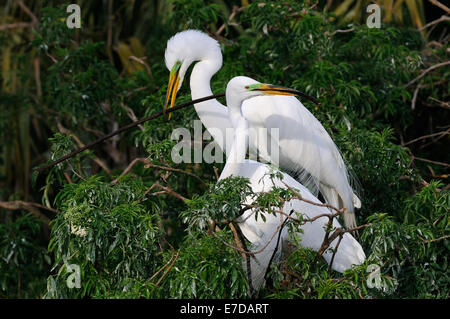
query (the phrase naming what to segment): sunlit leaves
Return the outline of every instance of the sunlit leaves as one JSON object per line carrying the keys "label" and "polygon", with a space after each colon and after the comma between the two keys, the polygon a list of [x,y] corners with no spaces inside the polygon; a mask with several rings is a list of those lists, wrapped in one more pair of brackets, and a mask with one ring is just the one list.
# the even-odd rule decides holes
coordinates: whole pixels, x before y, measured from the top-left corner
{"label": "sunlit leaves", "polygon": [[[57,285],[56,296],[70,295],[74,293],[78,296],[101,296],[108,289],[121,291],[128,278],[144,279],[150,277],[160,265],[160,251],[157,243],[161,238],[161,233],[158,225],[159,219],[157,215],[148,210],[142,202],[144,189],[142,183],[137,180],[123,180],[114,186],[103,182],[98,178],[93,177],[86,181],[78,184],[67,184],[64,190],[59,193],[56,199],[57,205],[61,212],[53,223],[53,230],[49,248],[55,255],[55,267],[60,270],[55,278],[49,280],[49,285],[56,279]],[[79,291],[67,290],[65,286],[66,271],[63,271],[66,263],[81,265],[84,290]]]}

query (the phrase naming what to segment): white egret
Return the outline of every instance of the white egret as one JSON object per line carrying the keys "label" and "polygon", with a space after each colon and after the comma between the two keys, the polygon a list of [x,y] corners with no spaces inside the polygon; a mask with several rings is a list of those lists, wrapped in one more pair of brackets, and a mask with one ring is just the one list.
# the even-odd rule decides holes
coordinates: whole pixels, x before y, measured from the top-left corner
{"label": "white egret", "polygon": [[[264,248],[261,252],[255,254],[250,260],[251,279],[253,288],[258,291],[264,282],[266,272],[272,258],[279,259],[281,250],[292,240],[289,236],[287,227],[279,228],[287,217],[279,214],[265,214],[265,222],[261,217],[255,219],[253,210],[248,210],[238,218],[238,225],[243,234],[251,244],[250,251],[256,252]],[[254,193],[270,191],[273,186],[286,188],[286,184],[300,193],[303,199],[317,203],[321,203],[310,191],[287,174],[282,173],[282,179],[272,178],[273,168],[268,165],[251,160],[244,160],[238,175],[247,178]],[[331,265],[332,269],[341,273],[355,265],[364,263],[366,256],[359,242],[349,233],[344,233]],[[300,239],[301,247],[319,251],[325,235],[325,226],[328,221],[328,217],[322,217],[312,222],[308,222],[301,227],[302,231],[293,235]],[[301,213],[310,218],[323,214],[331,213],[326,207],[313,205],[297,199],[293,199],[285,203],[282,209],[283,213],[288,215],[293,211]],[[328,248],[322,256],[329,265],[332,260],[332,251]],[[342,227],[335,218],[332,226],[336,228]],[[335,249],[337,244],[337,239],[330,244],[330,248]],[[251,203],[253,199],[249,198],[247,204]],[[273,236],[278,231],[282,232]]]}
{"label": "white egret", "polygon": [[[253,161],[245,160],[248,139],[247,121],[242,112],[243,103],[264,94],[273,94],[294,95],[302,93],[294,90],[260,83],[246,77],[235,77],[227,85],[226,96],[230,121],[235,129],[235,135],[226,164],[221,174],[220,179],[226,178],[230,176],[241,176],[249,178],[253,192],[268,192],[273,186],[284,187],[288,186],[298,190],[302,199],[321,204],[319,200],[305,187],[286,174],[282,174],[281,180],[270,175],[270,170],[269,166]],[[258,291],[264,281],[264,276],[270,261],[282,244],[289,241],[287,229],[280,227],[292,211],[303,214],[310,218],[323,214],[331,213],[326,207],[314,205],[298,199],[293,199],[284,204],[283,210],[284,214],[266,214],[266,220],[252,218],[254,211],[247,211],[238,219],[240,228],[245,237],[252,243],[252,251],[260,251],[251,258],[252,287]],[[333,260],[333,253],[329,249],[322,255],[329,264],[332,260],[332,268],[341,273],[353,265],[358,265],[364,262],[365,255],[361,246],[349,233],[345,233],[342,238]],[[312,222],[308,222],[300,228],[304,231],[294,235],[301,238],[301,243],[303,247],[319,250],[325,235],[326,225],[328,221],[328,217],[322,217]],[[341,226],[338,221],[334,220],[333,226],[337,228]],[[332,242],[331,247],[336,248],[337,240]],[[279,237],[273,235],[280,231]],[[251,198],[247,199],[251,204]]]}
{"label": "white egret", "polygon": [[[284,170],[292,174],[304,185],[308,186],[316,195],[319,189],[328,204],[339,208],[346,207],[344,218],[347,227],[355,227],[354,207],[360,207],[360,202],[350,186],[348,172],[340,153],[331,138],[318,120],[295,97],[287,96],[260,96],[244,102],[242,108],[242,112],[250,128],[267,128],[267,135],[262,138],[248,140],[251,153],[259,152],[266,161],[273,162],[273,158],[268,154],[268,145],[279,145],[279,166]],[[168,41],[165,53],[166,67],[171,70],[166,98],[165,109],[173,106],[178,91],[182,84],[185,75],[189,67],[193,62],[198,61],[193,68],[190,79],[191,95],[193,99],[211,95],[210,81],[212,77],[222,66],[222,55],[218,42],[202,32],[195,30],[188,30],[176,34]],[[229,151],[227,141],[233,139],[234,134],[228,130],[232,125],[228,117],[228,112],[226,107],[215,99],[195,104],[196,111],[203,124],[223,151],[228,155]],[[274,137],[270,133],[270,128],[279,128],[279,138],[271,142]]]}

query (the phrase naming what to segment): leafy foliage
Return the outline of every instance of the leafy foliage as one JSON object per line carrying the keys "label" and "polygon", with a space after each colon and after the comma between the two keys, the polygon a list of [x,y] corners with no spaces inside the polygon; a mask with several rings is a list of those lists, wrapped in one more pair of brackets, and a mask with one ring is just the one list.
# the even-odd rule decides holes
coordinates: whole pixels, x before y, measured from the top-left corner
{"label": "leafy foliage", "polygon": [[[321,100],[320,109],[305,101],[305,105],[321,121],[338,146],[355,178],[355,186],[364,206],[357,213],[358,224],[368,223],[358,237],[367,257],[366,263],[340,274],[328,269],[328,265],[313,251],[298,246],[279,263],[272,263],[261,298],[449,298],[448,277],[449,234],[448,141],[448,67],[438,67],[417,78],[428,68],[448,60],[448,42],[442,40],[440,27],[419,31],[411,27],[424,25],[422,1],[408,1],[409,7],[398,5],[390,11],[384,6],[383,27],[371,29],[364,24],[364,1],[344,1],[348,7],[308,1],[256,1],[236,11],[233,1],[161,1],[115,1],[110,14],[106,2],[79,1],[82,11],[82,30],[67,29],[65,4],[48,0],[44,9],[40,1],[26,1],[38,24],[9,27],[28,17],[16,3],[0,9],[8,27],[0,29],[0,109],[0,296],[10,298],[248,298],[249,286],[234,235],[227,223],[243,213],[243,200],[251,198],[262,218],[293,195],[287,189],[275,188],[269,193],[254,194],[245,178],[230,178],[217,183],[216,174],[222,163],[174,163],[169,156],[176,142],[169,138],[174,128],[183,127],[193,131],[197,117],[193,107],[177,111],[169,122],[164,116],[140,125],[52,168],[44,174],[33,173],[31,168],[48,163],[126,124],[160,111],[165,99],[168,75],[163,59],[167,39],[185,28],[199,28],[219,39],[225,63],[211,83],[213,92],[224,91],[228,80],[243,73],[260,81],[293,87]],[[38,204],[30,216],[27,210],[6,208],[5,202],[18,200]],[[72,265],[80,266],[81,288],[69,288],[66,281],[73,273]],[[187,78],[179,93],[178,103],[190,100]],[[380,281],[372,285],[373,264],[380,267]]]}
{"label": "leafy foliage", "polygon": [[[124,290],[129,279],[144,279],[153,273],[158,265],[158,261],[161,257],[158,251],[158,244],[161,234],[158,224],[159,219],[157,214],[153,214],[147,210],[146,205],[140,203],[140,198],[143,194],[143,186],[141,182],[133,180],[127,182],[122,180],[120,184],[112,187],[98,178],[93,177],[83,183],[66,185],[63,191],[59,193],[56,199],[57,206],[61,212],[53,222],[52,237],[48,249],[55,254],[55,267],[59,268],[56,278],[50,277],[48,283],[48,297],[82,297],[87,296],[100,297],[107,292]],[[70,263],[80,265],[83,278],[83,289],[68,289],[66,285],[67,267]]]}
{"label": "leafy foliage", "polygon": [[41,221],[33,215],[26,214],[19,217],[15,221],[10,220],[6,223],[0,225],[0,257],[0,272],[2,275],[0,278],[0,296],[3,298],[31,298],[35,296],[41,296],[46,286],[41,279],[41,274],[49,271],[50,257],[46,249],[42,245],[43,239],[40,235],[42,227]]}

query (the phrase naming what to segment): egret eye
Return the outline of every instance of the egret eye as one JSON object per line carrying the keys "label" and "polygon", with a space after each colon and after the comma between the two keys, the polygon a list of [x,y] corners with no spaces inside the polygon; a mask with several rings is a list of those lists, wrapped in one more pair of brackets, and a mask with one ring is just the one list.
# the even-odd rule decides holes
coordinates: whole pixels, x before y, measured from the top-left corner
{"label": "egret eye", "polygon": [[249,89],[249,86],[245,86],[245,89]]}

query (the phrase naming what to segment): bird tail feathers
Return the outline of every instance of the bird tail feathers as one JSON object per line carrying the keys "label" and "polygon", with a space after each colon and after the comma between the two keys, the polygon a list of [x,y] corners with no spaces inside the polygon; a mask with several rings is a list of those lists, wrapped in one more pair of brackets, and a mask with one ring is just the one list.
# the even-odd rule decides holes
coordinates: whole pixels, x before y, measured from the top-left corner
{"label": "bird tail feathers", "polygon": [[[267,270],[271,261],[278,261],[281,257],[281,251],[277,245],[277,241],[275,237],[271,242],[264,250],[250,257],[250,263],[251,283],[254,290],[258,292],[264,283]],[[261,245],[257,245],[251,248],[252,251],[257,251],[261,249],[266,243],[262,243]],[[247,264],[244,260],[245,268],[247,268]]]}
{"label": "bird tail feathers", "polygon": [[356,195],[352,193],[351,200],[344,201],[338,192],[333,188],[323,184],[320,185],[320,190],[327,203],[332,206],[339,209],[346,208],[343,215],[346,228],[350,229],[357,226],[354,211],[354,207],[360,207],[361,203],[359,199]]}

